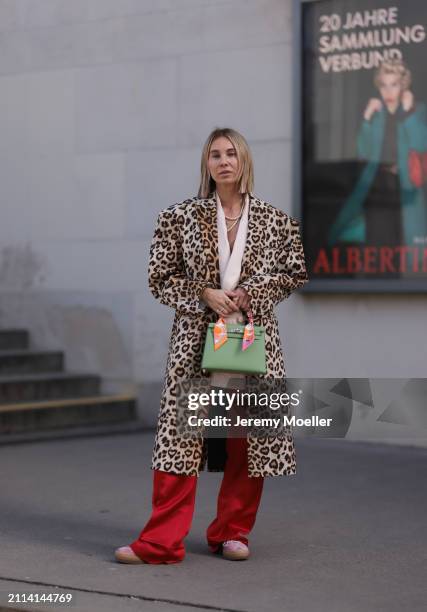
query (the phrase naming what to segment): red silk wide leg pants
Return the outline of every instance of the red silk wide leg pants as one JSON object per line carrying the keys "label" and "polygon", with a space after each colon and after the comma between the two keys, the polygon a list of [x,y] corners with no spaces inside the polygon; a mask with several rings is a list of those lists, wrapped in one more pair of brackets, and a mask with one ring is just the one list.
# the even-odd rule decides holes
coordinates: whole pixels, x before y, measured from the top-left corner
{"label": "red silk wide leg pants", "polygon": [[[185,556],[184,540],[190,529],[192,522],[198,477],[175,474],[154,470],[152,504],[152,515],[137,539],[130,545],[135,554],[145,562],[155,564],[181,562]],[[217,504],[217,515],[207,529],[206,535],[209,546],[213,552],[218,549],[221,543],[227,540],[239,540],[248,545],[247,537],[255,522],[263,487],[264,477],[248,477],[247,448],[247,438],[227,438],[227,459]]]}

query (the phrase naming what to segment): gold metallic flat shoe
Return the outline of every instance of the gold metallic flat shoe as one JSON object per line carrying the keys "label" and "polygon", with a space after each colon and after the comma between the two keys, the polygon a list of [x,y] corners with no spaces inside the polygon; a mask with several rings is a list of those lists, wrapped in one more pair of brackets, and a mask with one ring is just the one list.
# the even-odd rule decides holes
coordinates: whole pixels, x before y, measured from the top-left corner
{"label": "gold metallic flat shoe", "polygon": [[117,561],[121,563],[132,564],[142,564],[144,563],[133,551],[130,546],[123,546],[115,549],[115,557]]}

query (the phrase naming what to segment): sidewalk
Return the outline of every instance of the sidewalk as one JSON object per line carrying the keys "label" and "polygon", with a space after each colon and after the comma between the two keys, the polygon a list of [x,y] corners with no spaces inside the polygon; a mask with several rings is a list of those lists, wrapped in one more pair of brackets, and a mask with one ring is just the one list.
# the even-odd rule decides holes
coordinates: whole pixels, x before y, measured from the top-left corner
{"label": "sidewalk", "polygon": [[[252,557],[246,562],[229,562],[208,552],[203,531],[213,518],[221,474],[204,472],[200,477],[192,531],[186,541],[187,555],[182,564],[127,566],[114,562],[113,550],[135,538],[149,516],[152,473],[149,469],[153,432],[46,441],[0,447],[0,483],[2,500],[0,574],[0,608],[86,612],[111,611],[188,612],[198,610],[222,610],[255,612],[399,612],[404,608],[415,612],[426,609],[425,592],[427,491],[427,449],[348,442],[344,440],[296,439],[297,476],[267,478],[257,523],[250,539]],[[72,604],[8,604],[7,593],[73,593]]]}

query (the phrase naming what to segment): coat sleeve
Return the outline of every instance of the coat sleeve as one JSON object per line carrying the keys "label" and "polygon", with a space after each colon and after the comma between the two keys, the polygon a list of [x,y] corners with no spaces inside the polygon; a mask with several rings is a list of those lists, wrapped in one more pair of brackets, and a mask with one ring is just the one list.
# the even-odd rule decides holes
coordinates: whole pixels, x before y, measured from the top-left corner
{"label": "coat sleeve", "polygon": [[417,105],[407,112],[403,114],[404,118],[402,124],[404,130],[409,149],[413,149],[419,152],[427,152],[427,118],[426,107],[424,103],[417,103]]}
{"label": "coat sleeve", "polygon": [[372,122],[365,119],[363,119],[357,138],[357,150],[358,158],[367,160],[371,159],[372,155],[373,143],[373,126]]}
{"label": "coat sleeve", "polygon": [[[398,146],[403,163],[400,164],[399,173],[400,182],[402,190],[413,190],[419,188],[413,182],[410,174],[409,159],[411,152],[415,151],[421,154],[427,152],[427,123],[426,108],[424,103],[418,103],[411,110],[404,114],[404,118],[401,124],[402,128],[399,133]],[[403,203],[405,207],[405,202],[412,202],[412,197],[407,197]],[[409,203],[409,208],[413,205]]]}
{"label": "coat sleeve", "polygon": [[186,272],[183,258],[182,241],[178,221],[174,216],[173,210],[167,209],[159,214],[150,248],[148,272],[148,282],[151,294],[163,304],[173,308],[178,312],[191,315],[200,314],[201,310],[200,303],[201,294],[206,287],[214,287],[211,283],[203,280],[193,279]]}
{"label": "coat sleeve", "polygon": [[292,217],[288,217],[282,230],[282,247],[278,257],[275,271],[264,274],[256,274],[243,281],[239,286],[246,289],[251,299],[251,309],[254,314],[261,314],[271,309],[284,299],[289,297],[293,291],[303,286],[308,280],[302,243],[298,221]]}

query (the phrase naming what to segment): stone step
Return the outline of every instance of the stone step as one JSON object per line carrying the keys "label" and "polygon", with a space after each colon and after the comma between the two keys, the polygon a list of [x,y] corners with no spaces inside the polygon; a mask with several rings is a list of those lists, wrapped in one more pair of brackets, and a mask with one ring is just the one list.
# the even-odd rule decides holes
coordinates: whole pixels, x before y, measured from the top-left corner
{"label": "stone step", "polygon": [[100,391],[100,376],[86,373],[70,372],[48,372],[44,373],[19,375],[19,374],[0,376],[0,405],[21,402],[73,398],[98,395]]}
{"label": "stone step", "polygon": [[24,329],[5,329],[0,331],[0,350],[17,349],[29,349],[29,334],[28,330]]}
{"label": "stone step", "polygon": [[10,432],[0,436],[0,446],[14,445],[22,443],[29,443],[52,440],[62,440],[78,438],[108,436],[139,433],[150,431],[146,424],[137,418],[135,420],[100,423],[93,423],[46,429],[39,429],[32,431],[23,431],[14,433]]}
{"label": "stone step", "polygon": [[0,376],[4,376],[10,374],[25,374],[45,372],[54,372],[63,371],[64,367],[64,355],[62,351],[32,350],[19,350],[14,349],[10,350],[0,350]]}
{"label": "stone step", "polygon": [[56,400],[48,400],[4,404],[0,405],[0,434],[3,442],[10,435],[26,432],[30,433],[70,427],[80,427],[90,425],[104,425],[108,423],[116,423],[133,421],[137,418],[136,403],[136,397],[128,394],[120,395],[102,395]]}

